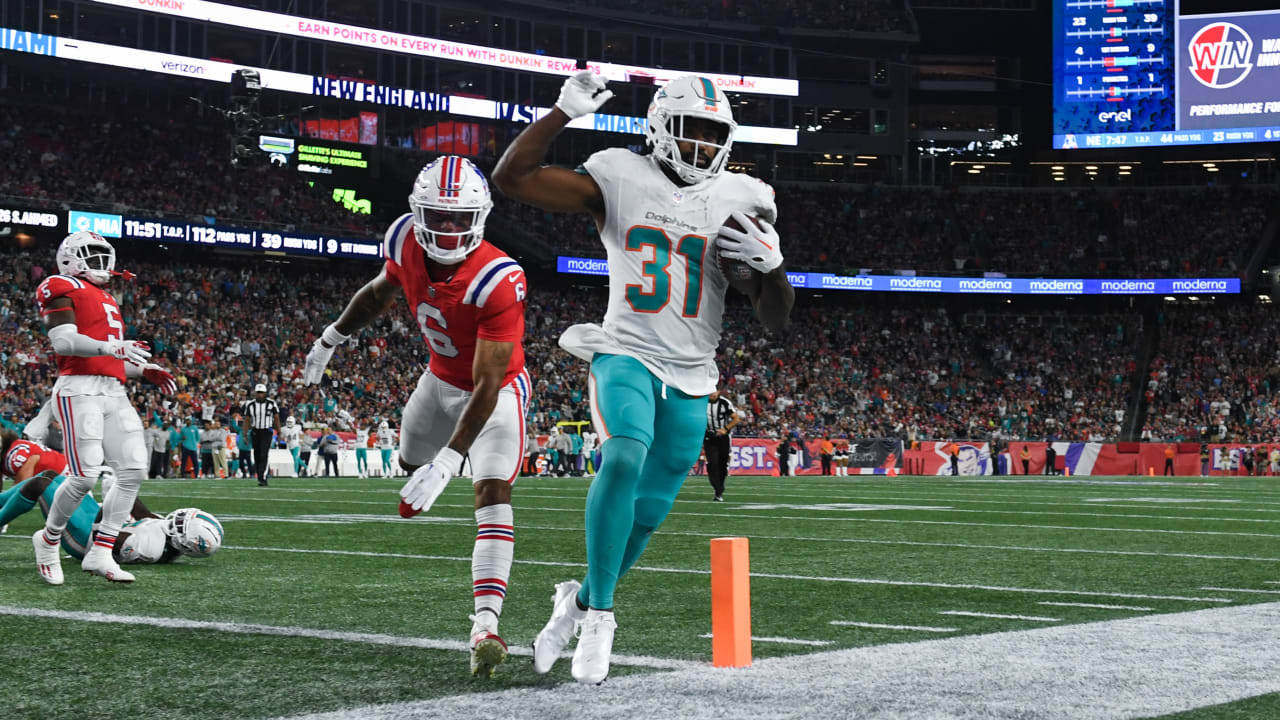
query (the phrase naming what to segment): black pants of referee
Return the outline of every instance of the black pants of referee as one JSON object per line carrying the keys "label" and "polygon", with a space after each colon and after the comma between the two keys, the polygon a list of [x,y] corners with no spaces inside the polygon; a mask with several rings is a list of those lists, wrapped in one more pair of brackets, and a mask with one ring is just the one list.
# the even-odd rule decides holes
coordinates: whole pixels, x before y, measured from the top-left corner
{"label": "black pants of referee", "polygon": [[704,437],[704,448],[707,464],[707,474],[715,496],[719,497],[723,495],[727,475],[731,443],[728,434],[722,435],[711,434]]}
{"label": "black pants of referee", "polygon": [[252,429],[251,434],[256,473],[259,485],[267,486],[267,473],[269,452],[273,431],[269,429]]}

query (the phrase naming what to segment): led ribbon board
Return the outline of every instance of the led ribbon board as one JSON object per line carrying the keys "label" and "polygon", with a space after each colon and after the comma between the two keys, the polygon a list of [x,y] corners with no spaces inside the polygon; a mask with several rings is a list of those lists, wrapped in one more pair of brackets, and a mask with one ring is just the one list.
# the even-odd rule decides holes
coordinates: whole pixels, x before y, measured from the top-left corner
{"label": "led ribbon board", "polygon": [[[8,29],[0,27],[0,50],[9,50],[225,83],[229,83],[233,72],[244,67],[260,72],[262,87],[271,90],[382,105],[404,107],[448,114],[513,122],[530,123],[550,112],[550,108],[443,94],[246,66]],[[599,113],[580,117],[568,124],[571,128],[642,135],[645,121],[640,118]],[[798,133],[793,129],[750,126],[739,126],[734,137],[735,142],[795,146]]]}
{"label": "led ribbon board", "polygon": [[[868,275],[846,276],[827,273],[787,272],[792,287],[814,290],[836,290],[954,294],[1053,295],[1196,295],[1239,294],[1241,290],[1240,278],[1082,279],[1035,278],[976,278],[886,275]],[[608,276],[608,263],[605,259],[558,256],[557,271],[563,273]]]}
{"label": "led ribbon board", "polygon": [[[482,65],[510,70],[567,76],[577,71],[575,59],[528,53],[398,33],[227,5],[203,0],[94,0],[103,4],[167,14],[195,21],[203,21],[316,40],[347,44],[365,48],[410,54],[442,60]],[[798,96],[798,81],[794,79],[699,73],[724,91],[768,95]],[[660,83],[689,72],[650,67],[627,66],[610,63],[588,62],[588,68],[610,81],[633,81],[640,78]]]}

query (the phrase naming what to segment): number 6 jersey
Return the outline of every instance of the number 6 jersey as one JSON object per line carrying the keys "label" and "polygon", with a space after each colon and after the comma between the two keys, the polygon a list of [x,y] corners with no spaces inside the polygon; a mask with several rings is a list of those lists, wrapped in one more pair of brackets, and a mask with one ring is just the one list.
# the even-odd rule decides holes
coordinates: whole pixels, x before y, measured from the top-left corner
{"label": "number 6 jersey", "polygon": [[729,171],[692,186],[678,186],[670,181],[651,156],[638,155],[623,147],[596,152],[583,165],[600,188],[605,202],[605,224],[600,233],[608,257],[610,294],[603,325],[585,324],[572,326],[561,336],[560,345],[569,352],[589,362],[595,353],[623,354],[636,358],[664,383],[693,396],[707,395],[715,389],[719,375],[713,358],[721,336],[725,291],[728,285],[720,271],[715,240],[719,229],[734,209],[773,222],[777,213],[771,186],[749,176]]}
{"label": "number 6 jersey", "polygon": [[412,312],[431,351],[429,369],[432,374],[460,389],[473,391],[473,360],[477,339],[516,344],[503,380],[504,387],[524,370],[523,338],[526,283],[524,272],[517,262],[485,240],[460,263],[449,267],[453,274],[442,282],[432,282],[427,270],[425,254],[415,239],[412,214],[405,213],[392,224],[384,238],[385,273],[389,280],[401,287]]}

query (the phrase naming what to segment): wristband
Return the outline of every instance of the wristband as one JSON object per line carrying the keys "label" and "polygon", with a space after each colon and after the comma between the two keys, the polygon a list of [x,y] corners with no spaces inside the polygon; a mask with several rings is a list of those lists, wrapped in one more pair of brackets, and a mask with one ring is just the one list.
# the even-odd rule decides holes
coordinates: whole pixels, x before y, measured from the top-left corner
{"label": "wristband", "polygon": [[336,329],[336,324],[331,324],[325,328],[322,338],[327,345],[336,346],[345,343],[351,336],[343,334]]}

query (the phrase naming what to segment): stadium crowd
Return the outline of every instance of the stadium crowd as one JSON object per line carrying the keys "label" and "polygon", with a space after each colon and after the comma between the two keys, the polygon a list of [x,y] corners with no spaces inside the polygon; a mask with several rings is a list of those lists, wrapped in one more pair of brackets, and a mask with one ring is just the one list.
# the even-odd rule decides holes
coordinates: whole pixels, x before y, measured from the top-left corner
{"label": "stadium crowd", "polygon": [[1164,314],[1162,321],[1160,350],[1149,363],[1146,387],[1147,414],[1142,437],[1160,440],[1271,442],[1280,436],[1280,417],[1276,403],[1280,385],[1280,347],[1276,342],[1277,329],[1274,311],[1268,305],[1240,308],[1226,314],[1193,307],[1179,308]]}
{"label": "stadium crowd", "polygon": [[[856,274],[861,271],[914,270],[924,272],[1000,272],[1015,275],[1098,277],[1160,277],[1201,274],[1230,277],[1240,274],[1278,195],[1274,189],[1208,188],[1103,191],[955,190],[777,186],[778,234],[797,239],[786,246],[788,269]],[[597,257],[603,254],[594,225],[583,216],[549,214],[535,209],[502,207],[499,211],[517,214],[536,234],[554,239],[565,252]]]}
{"label": "stadium crowd", "polygon": [[386,222],[347,211],[326,192],[295,175],[264,166],[240,171],[229,166],[230,148],[227,130],[159,115],[139,116],[98,106],[91,112],[75,112],[63,107],[0,104],[0,196],[16,199],[24,204],[172,218],[229,225],[246,224],[255,227],[278,227],[363,236],[380,235]]}
{"label": "stadium crowd", "polygon": [[[914,309],[801,303],[784,335],[767,336],[741,299],[731,300],[718,360],[724,391],[744,415],[739,435],[829,434],[862,437],[1099,440],[1120,440],[1141,329],[1137,316],[1054,316],[970,313],[959,317],[943,308]],[[289,265],[235,261],[220,265],[149,262],[125,248],[119,263],[139,276],[116,287],[131,334],[150,342],[162,363],[176,370],[180,394],[168,400],[144,384],[134,392],[146,414],[163,420],[188,419],[212,405],[215,415],[228,420],[254,383],[266,382],[273,397],[308,427],[345,430],[386,418],[397,426],[399,413],[428,357],[413,318],[400,303],[336,355],[320,388],[302,385],[302,361],[315,335],[377,267],[341,274]],[[1274,342],[1276,323],[1263,309],[1246,314],[1221,310],[1166,317],[1160,355],[1152,362],[1148,396],[1152,438],[1167,439],[1199,425],[1225,401],[1227,424],[1222,436],[1243,439],[1277,432],[1273,391],[1279,383]],[[544,433],[561,420],[589,420],[585,365],[558,348],[558,336],[569,324],[598,317],[608,298],[603,287],[544,286],[535,277],[530,287],[525,350],[536,387],[528,421],[532,430]],[[7,251],[0,277],[5,292],[0,304],[0,413],[16,423],[35,416],[54,380],[49,348],[30,298],[39,281],[52,271],[52,249],[35,252]]]}

